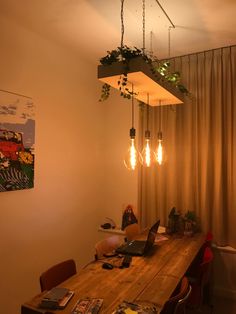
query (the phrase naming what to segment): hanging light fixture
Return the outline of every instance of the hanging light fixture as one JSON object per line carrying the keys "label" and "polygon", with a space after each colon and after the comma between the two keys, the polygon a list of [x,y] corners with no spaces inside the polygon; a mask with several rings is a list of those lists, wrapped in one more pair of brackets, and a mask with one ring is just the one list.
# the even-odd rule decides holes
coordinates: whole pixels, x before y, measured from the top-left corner
{"label": "hanging light fixture", "polygon": [[152,149],[151,148],[150,141],[151,135],[150,137],[149,120],[149,94],[147,94],[147,102],[146,106],[147,110],[147,127],[145,133],[144,147],[141,154],[141,159],[140,161],[144,167],[150,167],[155,159],[155,155]]}
{"label": "hanging light fixture", "polygon": [[161,102],[160,100],[159,107],[159,129],[157,139],[157,146],[155,154],[156,161],[158,164],[159,165],[163,165],[166,156],[165,155],[163,145],[163,137],[161,129],[162,128],[161,123],[161,113],[162,115],[161,108]]}
{"label": "hanging light fixture", "polygon": [[130,130],[130,145],[124,159],[124,164],[127,169],[132,171],[136,169],[138,162],[139,158],[139,154],[136,148],[135,139],[136,131],[134,127],[134,99],[133,94],[134,96],[133,88],[133,84],[132,87],[132,93],[131,97],[132,105],[132,114],[131,112],[132,118],[132,126]]}
{"label": "hanging light fixture", "polygon": [[[159,129],[157,137],[157,146],[155,154],[157,164],[162,166],[166,159],[166,154],[164,150],[163,143],[162,124],[161,126],[162,118],[162,110],[161,106],[162,104],[160,99],[159,104]],[[174,29],[175,27],[172,22],[172,27],[171,25],[168,29],[168,58],[170,58],[171,54],[171,29]]]}
{"label": "hanging light fixture", "polygon": [[[143,0],[143,43],[142,54],[137,55],[129,60],[127,66],[123,60],[115,62],[111,61],[107,63],[98,66],[98,79],[120,91],[120,77],[125,74],[127,78],[126,88],[130,90],[133,83],[136,91],[135,96],[139,101],[145,102],[147,92],[150,96],[149,105],[153,106],[157,106],[159,100],[162,99],[162,105],[179,104],[184,103],[184,94],[177,88],[167,81],[165,79],[157,70],[156,73],[150,65],[150,62],[147,62],[147,55],[145,55],[145,0]],[[124,0],[121,0],[121,43],[120,48],[124,50],[123,40],[124,32],[123,9]],[[108,59],[104,58],[107,62]],[[159,6],[161,5],[157,2]]]}

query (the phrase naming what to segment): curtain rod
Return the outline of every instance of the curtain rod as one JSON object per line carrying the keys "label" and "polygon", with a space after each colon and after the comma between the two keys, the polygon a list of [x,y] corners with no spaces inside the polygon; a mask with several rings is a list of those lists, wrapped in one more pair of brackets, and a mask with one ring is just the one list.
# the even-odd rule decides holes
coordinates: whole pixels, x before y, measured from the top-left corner
{"label": "curtain rod", "polygon": [[208,52],[217,50],[222,49],[236,47],[236,44],[233,45],[221,47],[216,48],[202,51],[192,53],[178,56],[173,57],[169,58],[162,59],[159,61],[165,60],[169,60],[177,58],[180,58],[188,56],[195,55]]}
{"label": "curtain rod", "polygon": [[174,29],[175,27],[175,26],[170,18],[162,6],[158,0],[156,0],[156,1],[158,5],[161,9],[171,24]]}
{"label": "curtain rod", "polygon": [[5,90],[0,89],[0,91],[4,92],[18,96],[24,97],[30,99],[31,99],[33,98],[25,95],[24,95],[13,92],[12,92]]}

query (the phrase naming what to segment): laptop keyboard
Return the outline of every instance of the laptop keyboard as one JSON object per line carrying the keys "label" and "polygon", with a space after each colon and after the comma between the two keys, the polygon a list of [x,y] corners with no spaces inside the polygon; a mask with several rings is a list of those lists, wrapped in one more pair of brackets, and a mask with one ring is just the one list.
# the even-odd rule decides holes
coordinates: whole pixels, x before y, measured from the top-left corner
{"label": "laptop keyboard", "polygon": [[131,253],[138,251],[142,251],[143,250],[146,243],[146,241],[132,241],[131,243],[126,246],[126,252]]}

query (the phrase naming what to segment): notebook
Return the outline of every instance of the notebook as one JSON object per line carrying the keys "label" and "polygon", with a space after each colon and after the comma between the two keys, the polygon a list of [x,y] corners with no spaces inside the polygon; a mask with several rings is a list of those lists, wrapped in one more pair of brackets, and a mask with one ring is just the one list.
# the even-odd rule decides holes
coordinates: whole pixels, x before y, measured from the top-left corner
{"label": "notebook", "polygon": [[55,309],[63,309],[74,295],[74,291],[70,291],[69,289],[60,287],[55,287],[53,288],[45,294],[40,304],[41,309],[42,308]]}
{"label": "notebook", "polygon": [[160,222],[160,220],[158,220],[150,229],[148,233],[147,239],[144,241],[138,240],[134,240],[126,243],[122,245],[116,249],[116,252],[120,254],[127,254],[137,256],[141,256],[147,254],[153,246],[156,236]]}

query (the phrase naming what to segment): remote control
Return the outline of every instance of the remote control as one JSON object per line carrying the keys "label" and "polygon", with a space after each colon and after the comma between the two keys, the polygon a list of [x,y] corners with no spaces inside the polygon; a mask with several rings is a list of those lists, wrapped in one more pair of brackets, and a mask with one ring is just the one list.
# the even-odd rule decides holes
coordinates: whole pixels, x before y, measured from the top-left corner
{"label": "remote control", "polygon": [[121,268],[128,268],[129,267],[132,260],[132,256],[130,255],[125,255],[122,262]]}

